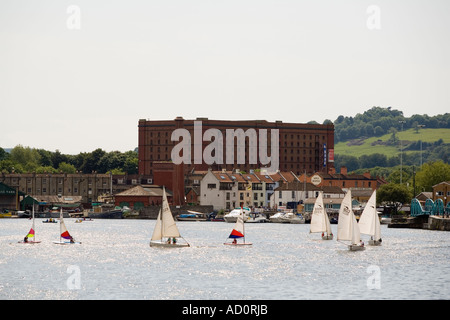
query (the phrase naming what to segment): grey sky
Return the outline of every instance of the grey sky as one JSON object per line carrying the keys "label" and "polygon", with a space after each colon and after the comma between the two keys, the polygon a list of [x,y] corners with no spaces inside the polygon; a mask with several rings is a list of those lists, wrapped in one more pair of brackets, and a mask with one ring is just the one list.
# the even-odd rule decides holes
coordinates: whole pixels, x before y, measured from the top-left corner
{"label": "grey sky", "polygon": [[[139,118],[162,119],[208,117],[212,119],[265,119],[271,121],[300,122],[334,120],[340,115],[353,115],[375,106],[391,107],[404,111],[405,115],[420,114],[436,115],[450,111],[450,0],[401,0],[379,1],[351,0],[285,1],[245,0],[124,1],[72,0],[1,0],[0,8],[0,147],[6,148],[21,145],[73,154],[97,149],[127,151],[137,147],[137,126]],[[374,15],[366,10],[372,5],[380,9],[380,29],[370,30],[366,22]],[[66,23],[75,16],[66,11],[71,4],[80,9],[79,29],[70,29]]]}

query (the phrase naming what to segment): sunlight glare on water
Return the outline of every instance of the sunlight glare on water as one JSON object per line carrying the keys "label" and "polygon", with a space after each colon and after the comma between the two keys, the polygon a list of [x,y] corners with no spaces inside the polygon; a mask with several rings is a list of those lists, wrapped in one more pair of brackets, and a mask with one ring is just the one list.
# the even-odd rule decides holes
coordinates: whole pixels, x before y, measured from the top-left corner
{"label": "sunlight glare on water", "polygon": [[[1,219],[0,224],[0,299],[283,299],[446,299],[450,296],[448,264],[450,256],[450,234],[445,232],[405,229],[392,229],[382,226],[383,245],[379,247],[369,247],[363,252],[349,252],[344,245],[335,241],[322,241],[319,234],[309,234],[309,225],[267,224],[246,224],[246,239],[252,246],[237,248],[223,245],[231,230],[232,224],[221,222],[177,222],[182,236],[192,245],[188,248],[172,249],[149,248],[149,241],[155,224],[155,220],[100,220],[74,223],[75,219],[66,219],[66,224],[70,232],[81,245],[56,245],[51,242],[59,239],[59,224],[43,224],[41,219],[36,219],[36,236],[42,243],[31,245],[18,244],[30,228],[30,221],[26,219]],[[370,265],[379,268],[379,288],[372,288],[368,283],[375,274],[368,272]],[[79,286],[74,288],[71,284],[77,275]],[[332,225],[333,231],[336,235],[336,225]],[[78,270],[78,276],[72,269]]]}

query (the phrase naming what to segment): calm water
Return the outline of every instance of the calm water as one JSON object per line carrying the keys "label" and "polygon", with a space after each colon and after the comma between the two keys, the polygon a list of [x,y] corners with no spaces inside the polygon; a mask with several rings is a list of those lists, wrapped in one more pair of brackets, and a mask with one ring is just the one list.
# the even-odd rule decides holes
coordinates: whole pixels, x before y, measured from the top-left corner
{"label": "calm water", "polygon": [[[180,249],[161,249],[149,247],[149,240],[155,224],[155,220],[96,220],[91,222],[75,223],[73,219],[65,220],[69,231],[82,245],[59,246],[51,242],[59,239],[59,224],[43,224],[41,219],[36,219],[37,238],[43,243],[32,245],[17,244],[28,232],[32,221],[24,219],[0,219],[0,299],[226,299],[446,299],[450,298],[450,233],[424,230],[392,229],[382,226],[383,243],[382,247],[369,247],[363,252],[348,252],[345,246],[335,241],[322,241],[319,234],[309,234],[309,225],[255,224],[246,224],[247,242],[254,242],[252,247],[236,248],[222,245],[234,225],[222,222],[177,222],[180,231],[193,247]],[[331,225],[335,234],[337,226]]]}

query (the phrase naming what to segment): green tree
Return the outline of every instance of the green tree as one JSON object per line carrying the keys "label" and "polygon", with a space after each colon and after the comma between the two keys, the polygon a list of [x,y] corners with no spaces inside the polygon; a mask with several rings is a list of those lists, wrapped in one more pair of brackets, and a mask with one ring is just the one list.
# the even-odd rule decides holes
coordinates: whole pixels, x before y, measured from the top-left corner
{"label": "green tree", "polygon": [[437,184],[441,182],[450,180],[450,164],[446,164],[441,160],[435,162],[427,163],[423,164],[422,168],[417,173],[415,178],[417,190],[422,191],[432,191],[432,187]]}
{"label": "green tree", "polygon": [[391,183],[380,186],[377,191],[377,203],[385,203],[389,206],[393,207],[396,214],[399,208],[404,204],[411,202],[412,196],[410,191],[405,185],[401,185],[393,183]]}
{"label": "green tree", "polygon": [[4,149],[0,147],[0,161],[5,160],[9,157],[9,155]]}
{"label": "green tree", "polygon": [[76,167],[71,164],[69,164],[65,162],[61,162],[59,165],[58,170],[60,172],[67,173],[71,174],[76,173]]}

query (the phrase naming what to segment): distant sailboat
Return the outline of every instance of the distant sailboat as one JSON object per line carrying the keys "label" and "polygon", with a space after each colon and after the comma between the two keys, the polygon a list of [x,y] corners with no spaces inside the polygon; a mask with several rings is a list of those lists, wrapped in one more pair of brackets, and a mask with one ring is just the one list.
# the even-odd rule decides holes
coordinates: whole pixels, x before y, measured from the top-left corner
{"label": "distant sailboat", "polygon": [[60,213],[60,240],[58,241],[53,241],[54,244],[59,244],[63,245],[72,244],[81,244],[81,242],[76,242],[74,238],[70,235],[65,225],[63,217],[62,207],[61,206]]}
{"label": "distant sailboat", "polygon": [[[238,216],[235,224],[228,238],[228,239],[232,239],[231,242],[225,242],[224,245],[232,245],[239,246],[248,245],[252,245],[252,243],[246,243],[245,240],[244,219],[243,221],[243,211],[241,208],[241,215]],[[243,242],[238,242],[237,240],[239,239],[243,239]]]}
{"label": "distant sailboat", "polygon": [[[165,190],[163,187],[163,197],[162,204],[151,239],[150,243],[150,247],[162,247],[166,248],[187,247],[191,246],[181,236],[175,222],[171,211],[168,202]],[[184,243],[178,243],[177,238],[181,238],[186,242]]]}
{"label": "distant sailboat", "polygon": [[32,215],[32,226],[29,231],[27,235],[24,238],[24,240],[18,242],[21,243],[26,243],[33,244],[42,242],[36,240],[35,229],[35,223],[34,210],[34,206],[33,204]]}
{"label": "distant sailboat", "polygon": [[339,211],[338,228],[337,237],[337,241],[350,241],[350,244],[345,243],[348,247],[350,251],[354,251],[365,250],[365,247],[361,244],[360,233],[359,227],[352,209],[351,191],[349,190],[345,196],[343,200]]}
{"label": "distant sailboat", "polygon": [[381,230],[379,217],[376,208],[376,191],[374,191],[364,209],[361,215],[359,222],[359,229],[362,234],[370,235],[372,237],[369,241],[369,245],[375,245],[373,246],[381,245],[382,240],[381,239]]}
{"label": "distant sailboat", "polygon": [[323,192],[319,192],[319,195],[316,200],[314,206],[311,218],[310,227],[310,233],[322,233],[322,240],[333,240],[333,234],[331,228],[330,221],[325,209],[323,201]]}

